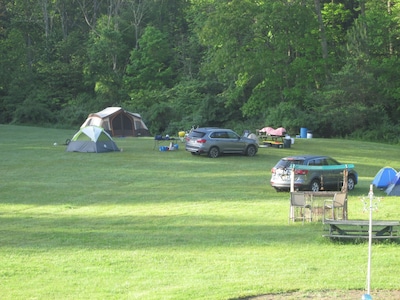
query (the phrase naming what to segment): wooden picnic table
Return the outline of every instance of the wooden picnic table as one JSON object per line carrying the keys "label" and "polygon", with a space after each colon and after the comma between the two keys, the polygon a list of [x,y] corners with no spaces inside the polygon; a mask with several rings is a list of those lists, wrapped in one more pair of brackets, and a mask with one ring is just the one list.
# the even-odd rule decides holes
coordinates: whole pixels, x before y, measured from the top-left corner
{"label": "wooden picnic table", "polygon": [[[369,238],[369,226],[370,222],[367,220],[325,220],[324,224],[328,225],[329,230],[329,234],[322,235],[325,237],[334,238]],[[377,220],[372,222],[372,239],[393,239],[400,238],[397,227],[400,223],[399,221],[393,221]]]}

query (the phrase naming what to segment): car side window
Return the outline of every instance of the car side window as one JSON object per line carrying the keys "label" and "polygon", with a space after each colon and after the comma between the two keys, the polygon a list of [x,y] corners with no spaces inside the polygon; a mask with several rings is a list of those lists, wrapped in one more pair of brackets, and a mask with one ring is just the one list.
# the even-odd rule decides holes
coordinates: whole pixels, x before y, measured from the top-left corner
{"label": "car side window", "polygon": [[310,166],[321,166],[325,165],[324,160],[322,159],[312,159],[314,160],[310,160],[309,163]]}
{"label": "car side window", "polygon": [[219,138],[220,136],[220,132],[214,132],[212,133],[211,133],[210,137],[213,138]]}
{"label": "car side window", "polygon": [[227,138],[227,133],[225,132],[217,131],[219,132],[214,132],[209,136],[212,138]]}
{"label": "car side window", "polygon": [[310,160],[308,164],[308,165],[312,166],[316,166],[317,164],[316,160]]}
{"label": "car side window", "polygon": [[229,132],[225,133],[227,134],[227,138],[232,139],[238,139],[238,137],[235,133],[231,132]]}
{"label": "car side window", "polygon": [[326,161],[327,161],[327,165],[339,165],[339,163],[335,160],[331,158],[327,158]]}

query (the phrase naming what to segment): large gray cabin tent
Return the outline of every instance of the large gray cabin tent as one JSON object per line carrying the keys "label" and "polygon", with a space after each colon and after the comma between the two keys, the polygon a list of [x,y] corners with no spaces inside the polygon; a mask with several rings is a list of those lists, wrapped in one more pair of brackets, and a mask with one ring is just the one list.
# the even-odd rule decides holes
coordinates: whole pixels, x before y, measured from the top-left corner
{"label": "large gray cabin tent", "polygon": [[103,128],[95,126],[86,126],[88,127],[81,128],[73,137],[69,143],[66,150],[68,152],[92,152],[99,153],[116,151],[120,151],[115,143],[111,137]]}
{"label": "large gray cabin tent", "polygon": [[130,112],[125,110],[120,107],[108,107],[103,110],[96,113],[89,114],[87,118],[83,124],[82,124],[81,128],[92,125],[101,127],[105,129],[111,136],[116,137],[126,137],[131,136],[135,137],[144,136],[150,136],[149,130],[141,118],[140,114]]}

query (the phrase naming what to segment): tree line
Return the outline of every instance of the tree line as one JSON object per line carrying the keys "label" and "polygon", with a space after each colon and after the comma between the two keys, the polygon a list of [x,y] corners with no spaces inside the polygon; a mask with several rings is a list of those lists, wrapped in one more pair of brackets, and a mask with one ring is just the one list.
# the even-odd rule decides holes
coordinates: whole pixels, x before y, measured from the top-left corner
{"label": "tree line", "polygon": [[348,137],[397,143],[400,130],[398,122],[400,114],[400,68],[398,59],[400,36],[400,1],[394,0],[112,0],[0,0],[0,123],[47,125],[66,127],[78,127],[88,115],[109,106],[120,106],[131,111],[140,113],[153,134],[172,133],[188,129],[193,125],[229,127],[240,132],[247,128],[254,131],[263,127],[285,127],[290,134],[298,133],[300,127],[310,128],[317,137]]}

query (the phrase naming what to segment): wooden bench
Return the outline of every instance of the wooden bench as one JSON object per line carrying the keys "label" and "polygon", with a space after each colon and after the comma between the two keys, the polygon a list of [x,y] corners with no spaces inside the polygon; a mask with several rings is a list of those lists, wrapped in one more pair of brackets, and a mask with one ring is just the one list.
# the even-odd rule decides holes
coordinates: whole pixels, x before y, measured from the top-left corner
{"label": "wooden bench", "polygon": [[[324,234],[323,237],[328,237],[333,239],[338,238],[348,238],[353,239],[362,238],[369,239],[369,220],[325,220],[324,224],[328,225],[329,230],[329,234]],[[372,221],[372,239],[395,239],[399,238],[397,226],[399,226],[399,221]]]}

